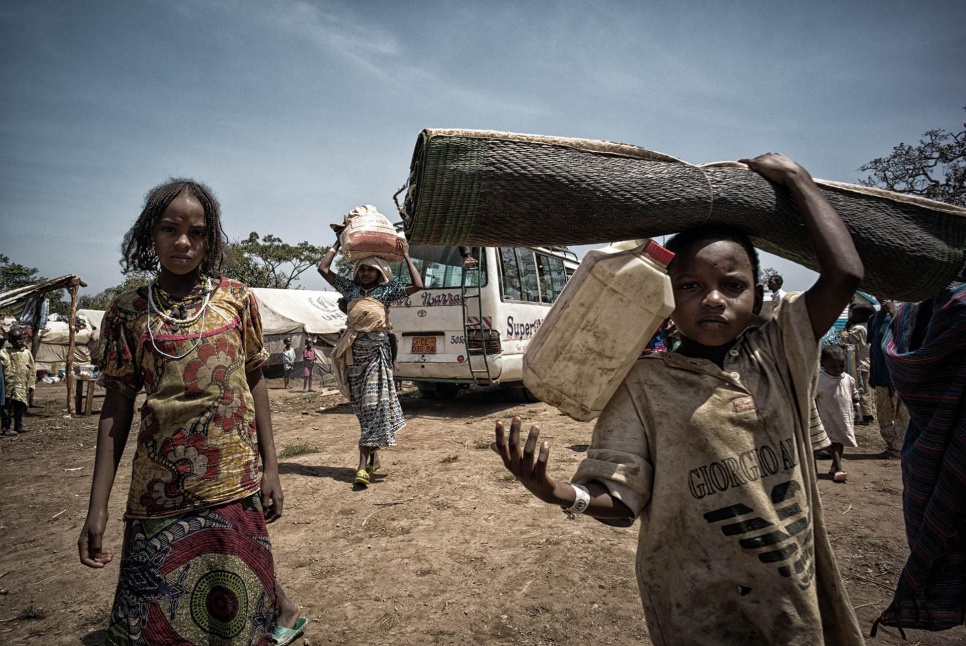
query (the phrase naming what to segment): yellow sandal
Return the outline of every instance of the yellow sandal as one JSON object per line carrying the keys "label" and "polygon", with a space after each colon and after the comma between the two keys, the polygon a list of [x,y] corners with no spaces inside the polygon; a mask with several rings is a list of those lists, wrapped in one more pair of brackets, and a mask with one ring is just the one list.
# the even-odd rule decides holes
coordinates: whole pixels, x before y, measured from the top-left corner
{"label": "yellow sandal", "polygon": [[366,486],[370,485],[370,477],[368,471],[365,469],[357,470],[354,482],[361,485]]}

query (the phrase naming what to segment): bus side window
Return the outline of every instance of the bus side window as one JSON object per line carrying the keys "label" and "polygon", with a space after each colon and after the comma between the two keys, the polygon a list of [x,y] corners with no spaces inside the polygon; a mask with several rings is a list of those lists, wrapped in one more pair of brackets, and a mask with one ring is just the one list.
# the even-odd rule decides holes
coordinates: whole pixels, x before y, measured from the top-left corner
{"label": "bus side window", "polygon": [[502,273],[502,279],[503,299],[517,301],[521,300],[521,289],[519,271],[517,264],[517,260],[513,248],[499,248]]}
{"label": "bus side window", "polygon": [[519,267],[521,288],[522,295],[521,300],[531,302],[540,302],[540,293],[539,289],[536,263],[534,257],[534,252],[526,248],[515,248]]}
{"label": "bus side window", "polygon": [[549,304],[553,304],[559,296],[568,279],[563,260],[553,257],[543,255],[538,253],[537,258],[541,292],[541,302]]}

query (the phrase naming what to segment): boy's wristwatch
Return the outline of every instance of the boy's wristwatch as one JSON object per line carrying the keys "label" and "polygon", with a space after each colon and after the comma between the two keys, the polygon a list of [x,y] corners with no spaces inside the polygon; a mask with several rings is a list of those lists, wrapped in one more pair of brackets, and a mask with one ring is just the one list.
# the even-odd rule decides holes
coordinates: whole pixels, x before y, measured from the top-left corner
{"label": "boy's wristwatch", "polygon": [[563,511],[568,515],[568,518],[573,519],[575,515],[584,513],[589,506],[590,500],[590,493],[586,486],[571,483],[567,483],[573,488],[576,495],[576,499],[572,506],[568,507],[562,507]]}

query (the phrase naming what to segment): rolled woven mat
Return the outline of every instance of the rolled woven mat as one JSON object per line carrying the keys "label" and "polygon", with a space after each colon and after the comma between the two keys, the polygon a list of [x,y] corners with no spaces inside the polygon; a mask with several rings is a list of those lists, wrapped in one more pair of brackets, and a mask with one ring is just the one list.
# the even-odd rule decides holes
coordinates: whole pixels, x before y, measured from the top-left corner
{"label": "rolled woven mat", "polygon": [[[413,157],[405,202],[400,209],[410,242],[444,245],[488,246],[511,245],[517,246],[590,244],[666,235],[707,222],[734,225],[744,229],[759,248],[818,271],[818,264],[790,193],[734,161],[694,166],[673,157],[628,144],[483,131],[426,129],[420,134]],[[855,185],[815,180],[849,229],[866,269],[862,290],[902,301],[918,301],[932,296],[959,274],[966,263],[966,209],[926,199]]]}

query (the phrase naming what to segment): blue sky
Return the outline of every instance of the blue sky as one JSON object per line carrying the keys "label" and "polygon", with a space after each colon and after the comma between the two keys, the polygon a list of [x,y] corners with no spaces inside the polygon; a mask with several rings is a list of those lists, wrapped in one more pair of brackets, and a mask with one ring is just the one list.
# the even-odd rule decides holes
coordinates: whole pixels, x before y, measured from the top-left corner
{"label": "blue sky", "polygon": [[[237,2],[215,0],[115,2],[0,1],[0,252],[51,276],[76,272],[95,292],[119,282],[119,242],[140,211],[146,191],[172,176],[190,176],[211,185],[222,204],[226,231],[233,240],[254,231],[274,234],[290,242],[331,243],[329,224],[359,204],[371,203],[395,220],[391,195],[406,177],[414,143],[423,127],[455,127],[617,140],[648,147],[694,163],[735,159],[773,150],[792,156],[817,177],[854,183],[860,165],[933,128],[959,129],[966,114],[966,3],[961,1],[773,2],[316,2],[289,0]],[[789,289],[807,289],[815,274],[770,256],[762,263],[782,269]],[[323,287],[315,272],[301,283],[308,288]]]}

